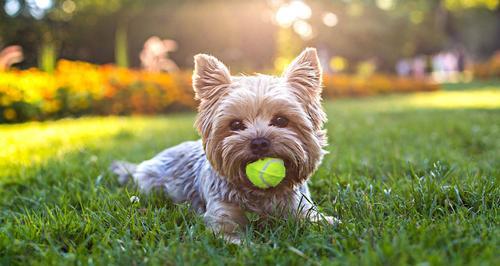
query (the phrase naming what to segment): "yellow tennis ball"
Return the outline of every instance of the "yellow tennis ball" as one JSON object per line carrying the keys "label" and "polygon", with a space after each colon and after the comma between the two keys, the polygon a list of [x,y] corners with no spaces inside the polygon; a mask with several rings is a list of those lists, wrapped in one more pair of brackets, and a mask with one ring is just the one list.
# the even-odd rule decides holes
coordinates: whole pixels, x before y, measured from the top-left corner
{"label": "yellow tennis ball", "polygon": [[277,186],[284,178],[286,174],[286,169],[284,165],[284,161],[282,159],[274,158],[263,158],[251,163],[246,165],[246,174],[248,178],[255,186],[259,188],[264,189]]}

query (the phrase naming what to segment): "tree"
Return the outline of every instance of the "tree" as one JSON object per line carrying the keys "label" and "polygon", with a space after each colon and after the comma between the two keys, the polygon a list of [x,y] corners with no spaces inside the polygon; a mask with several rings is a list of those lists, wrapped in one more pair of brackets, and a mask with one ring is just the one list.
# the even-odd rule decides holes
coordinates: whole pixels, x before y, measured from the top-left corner
{"label": "tree", "polygon": [[37,50],[39,66],[48,71],[52,69],[58,52],[65,41],[74,34],[75,29],[95,26],[98,21],[105,17],[113,16],[117,22],[114,26],[116,31],[115,38],[116,47],[115,58],[117,64],[126,67],[128,63],[127,50],[127,28],[129,19],[137,14],[146,6],[159,2],[155,0],[136,1],[132,0],[115,0],[111,1],[89,0],[56,0],[38,1],[16,0],[4,0],[0,2],[4,8],[4,12],[0,12],[0,29],[4,38],[28,47],[28,51]]}

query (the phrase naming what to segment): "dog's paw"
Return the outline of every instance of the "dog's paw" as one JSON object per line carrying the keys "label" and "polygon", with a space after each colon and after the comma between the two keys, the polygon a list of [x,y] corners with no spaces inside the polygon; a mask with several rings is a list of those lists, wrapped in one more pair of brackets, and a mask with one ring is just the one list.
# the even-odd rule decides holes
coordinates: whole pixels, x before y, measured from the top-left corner
{"label": "dog's paw", "polygon": [[328,224],[336,226],[342,223],[341,220],[335,217],[331,216],[323,216],[323,218]]}
{"label": "dog's paw", "polygon": [[242,244],[242,240],[241,239],[238,235],[234,234],[225,234],[223,237],[224,241],[229,244],[241,245]]}
{"label": "dog's paw", "polygon": [[333,216],[327,216],[320,213],[316,213],[315,215],[310,215],[309,218],[310,221],[316,223],[326,222],[327,223],[335,226],[341,224],[341,220],[340,220]]}

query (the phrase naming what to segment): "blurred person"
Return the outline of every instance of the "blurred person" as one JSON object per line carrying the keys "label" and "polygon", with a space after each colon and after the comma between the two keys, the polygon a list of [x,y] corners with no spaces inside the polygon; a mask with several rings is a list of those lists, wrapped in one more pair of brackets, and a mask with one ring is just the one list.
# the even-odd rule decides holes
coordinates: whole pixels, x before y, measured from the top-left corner
{"label": "blurred person", "polygon": [[468,62],[467,57],[467,52],[464,46],[462,45],[458,45],[454,52],[456,56],[457,60],[457,72],[458,80],[461,82],[469,82],[472,78],[472,72],[467,70],[468,65],[467,67]]}
{"label": "blurred person", "polygon": [[445,52],[443,57],[443,61],[445,76],[445,81],[448,82],[454,82],[456,81],[457,63],[457,59],[455,55],[455,54],[450,51],[446,51],[448,52]]}
{"label": "blurred person", "polygon": [[424,56],[419,55],[414,58],[413,58],[411,66],[413,77],[417,79],[421,79],[425,78],[425,75],[426,61]]}
{"label": "blurred person", "polygon": [[148,39],[145,43],[143,49],[140,54],[140,58],[141,64],[144,69],[148,71],[155,72],[170,72],[177,71],[178,67],[175,62],[168,58],[168,53],[177,50],[177,43],[172,40],[161,40],[158,36],[153,36]]}
{"label": "blurred person", "polygon": [[431,76],[432,74],[432,56],[425,56],[425,70],[426,76]]}
{"label": "blurred person", "polygon": [[461,46],[456,50],[457,62],[457,68],[458,72],[462,73],[465,71],[466,63],[466,54],[465,49]]}
{"label": "blurred person", "polygon": [[22,48],[21,46],[17,45],[13,45],[7,47],[0,51],[0,71],[4,71],[7,70],[14,64],[22,62],[24,59]]}
{"label": "blurred person", "polygon": [[445,75],[444,59],[443,58],[444,56],[442,52],[440,52],[432,56],[432,77],[434,81],[440,83],[444,82],[446,78]]}
{"label": "blurred person", "polygon": [[398,61],[396,65],[396,71],[399,77],[406,77],[410,75],[411,71],[411,65],[408,59],[404,58],[399,60]]}

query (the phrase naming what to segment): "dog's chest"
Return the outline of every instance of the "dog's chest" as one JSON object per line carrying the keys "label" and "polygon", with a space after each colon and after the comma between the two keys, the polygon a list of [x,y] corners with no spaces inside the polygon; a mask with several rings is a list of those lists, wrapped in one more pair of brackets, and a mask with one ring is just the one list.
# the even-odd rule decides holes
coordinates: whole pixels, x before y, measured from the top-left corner
{"label": "dog's chest", "polygon": [[276,196],[277,195],[266,196],[240,195],[236,200],[242,208],[248,211],[256,213],[262,216],[265,216],[281,214],[285,211],[289,211],[292,204],[292,198],[286,195]]}

